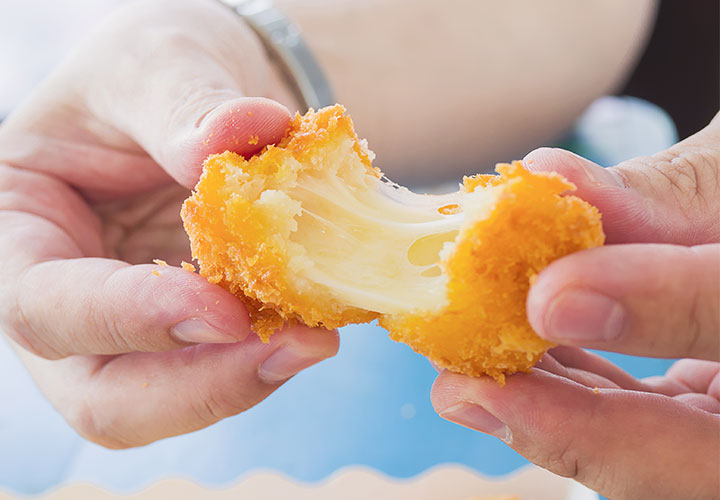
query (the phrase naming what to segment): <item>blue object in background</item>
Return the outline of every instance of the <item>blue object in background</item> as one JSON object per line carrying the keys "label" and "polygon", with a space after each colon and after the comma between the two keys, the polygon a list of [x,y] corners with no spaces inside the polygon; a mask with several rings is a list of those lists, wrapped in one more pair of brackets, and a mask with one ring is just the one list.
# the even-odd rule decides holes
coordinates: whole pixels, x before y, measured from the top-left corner
{"label": "blue object in background", "polygon": [[621,97],[607,96],[598,99],[591,104],[578,121],[570,135],[559,145],[604,166],[614,165],[633,157],[648,156],[668,148],[678,141],[677,129],[671,118],[664,110],[649,102],[638,98],[626,96]]}

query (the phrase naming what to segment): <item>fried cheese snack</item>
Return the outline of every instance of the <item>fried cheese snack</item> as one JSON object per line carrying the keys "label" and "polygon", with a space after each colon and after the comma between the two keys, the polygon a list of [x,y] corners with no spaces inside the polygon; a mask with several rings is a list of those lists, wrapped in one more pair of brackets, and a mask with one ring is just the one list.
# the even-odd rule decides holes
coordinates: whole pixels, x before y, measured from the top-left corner
{"label": "fried cheese snack", "polygon": [[440,366],[472,376],[486,374],[502,382],[506,374],[529,370],[552,344],[538,337],[530,328],[524,308],[530,283],[548,263],[571,252],[603,244],[604,238],[598,210],[575,196],[560,196],[575,187],[557,174],[529,173],[520,162],[497,165],[498,175],[466,176],[459,192],[446,195],[417,195],[386,180],[371,163],[374,155],[355,134],[352,122],[342,106],[338,105],[296,116],[282,142],[247,160],[231,152],[210,156],[205,162],[203,175],[182,209],[182,216],[201,274],[241,298],[247,305],[255,331],[264,341],[285,323],[334,328],[378,319],[394,340],[404,342]]}

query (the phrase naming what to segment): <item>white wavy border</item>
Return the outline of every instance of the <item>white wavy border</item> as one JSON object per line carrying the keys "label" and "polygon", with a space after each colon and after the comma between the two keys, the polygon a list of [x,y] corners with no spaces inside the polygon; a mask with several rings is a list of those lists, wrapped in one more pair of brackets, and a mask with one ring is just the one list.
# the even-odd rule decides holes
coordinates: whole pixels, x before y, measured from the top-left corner
{"label": "white wavy border", "polygon": [[322,480],[315,483],[300,482],[275,471],[257,471],[245,474],[230,486],[216,488],[203,486],[186,479],[167,479],[159,481],[139,492],[124,495],[113,493],[95,485],[83,483],[64,485],[46,494],[35,496],[17,496],[0,492],[0,500],[34,499],[43,500],[111,500],[122,499],[145,500],[319,500],[467,500],[495,495],[515,495],[524,500],[586,500],[597,499],[597,495],[571,481],[536,467],[528,466],[501,477],[491,477],[478,473],[463,465],[445,464],[432,467],[412,478],[394,478],[372,468],[361,466],[352,466],[341,468]]}

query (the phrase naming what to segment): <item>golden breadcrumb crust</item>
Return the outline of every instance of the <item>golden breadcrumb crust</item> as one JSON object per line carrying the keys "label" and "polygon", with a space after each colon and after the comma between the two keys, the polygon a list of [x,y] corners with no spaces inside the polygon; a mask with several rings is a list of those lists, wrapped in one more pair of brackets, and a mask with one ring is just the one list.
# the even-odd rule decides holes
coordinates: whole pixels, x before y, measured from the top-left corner
{"label": "golden breadcrumb crust", "polygon": [[489,185],[497,186],[499,191],[489,216],[463,228],[452,251],[445,255],[441,266],[448,277],[447,292],[450,304],[437,314],[411,314],[380,317],[380,324],[389,330],[392,339],[406,343],[441,367],[473,376],[485,374],[504,381],[504,374],[529,370],[551,345],[533,332],[526,318],[525,302],[530,285],[542,269],[555,259],[573,252],[602,244],[604,237],[597,209],[575,196],[559,196],[575,187],[557,174],[535,174],[525,170],[520,162],[509,164],[500,164],[495,168],[501,176],[481,176],[465,179],[464,188],[469,191]]}
{"label": "golden breadcrumb crust", "polygon": [[[492,190],[492,205],[487,215],[463,225],[452,249],[444,253],[440,265],[447,278],[447,306],[439,311],[412,310],[401,314],[385,315],[345,305],[322,286],[311,288],[296,286],[289,270],[288,235],[298,227],[293,217],[298,203],[288,198],[286,210],[266,201],[309,170],[324,168],[321,159],[325,150],[348,138],[352,141],[352,153],[360,158],[367,174],[379,178],[383,174],[371,164],[369,154],[354,132],[352,121],[340,105],[296,116],[280,144],[266,147],[261,154],[247,160],[231,152],[210,156],[205,162],[203,174],[190,198],[183,205],[182,216],[201,275],[231,291],[247,304],[254,330],[265,342],[281,325],[298,323],[331,328],[378,319],[394,339],[404,342],[442,367],[472,376],[487,374],[503,382],[505,374],[529,370],[551,345],[533,333],[525,316],[525,300],[532,280],[552,261],[571,252],[603,244],[604,238],[598,210],[576,197],[565,194],[576,188],[557,174],[530,173],[519,163],[497,165],[498,175],[481,175],[464,178],[463,191]],[[460,209],[454,203],[437,209],[441,214],[454,214]]]}
{"label": "golden breadcrumb crust", "polygon": [[287,242],[278,236],[278,230],[289,222],[256,202],[257,192],[238,192],[231,200],[222,197],[228,176],[237,171],[242,172],[241,181],[260,178],[266,179],[265,188],[295,178],[303,161],[308,161],[340,137],[349,136],[355,140],[353,148],[366,165],[369,174],[380,178],[381,172],[372,166],[365,149],[361,147],[350,118],[340,105],[304,115],[296,114],[288,132],[278,145],[266,147],[261,154],[246,160],[231,152],[210,156],[205,162],[204,171],[191,197],[185,201],[181,214],[190,239],[193,257],[198,261],[201,274],[211,282],[219,284],[243,300],[248,308],[254,330],[264,342],[284,324],[304,324],[332,329],[352,323],[370,322],[378,317],[376,313],[345,306],[332,299],[295,293],[287,278]]}

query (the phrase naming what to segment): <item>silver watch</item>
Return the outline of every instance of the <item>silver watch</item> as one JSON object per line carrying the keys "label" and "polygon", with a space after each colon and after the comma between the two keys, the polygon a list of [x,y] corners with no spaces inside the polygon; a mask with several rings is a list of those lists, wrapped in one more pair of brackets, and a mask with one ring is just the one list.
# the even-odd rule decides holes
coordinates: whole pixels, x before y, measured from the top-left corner
{"label": "silver watch", "polygon": [[270,0],[219,0],[240,15],[260,38],[272,60],[278,64],[301,104],[308,108],[318,109],[336,103],[330,85],[322,70],[304,41],[299,27],[295,24],[280,10],[276,8]]}

